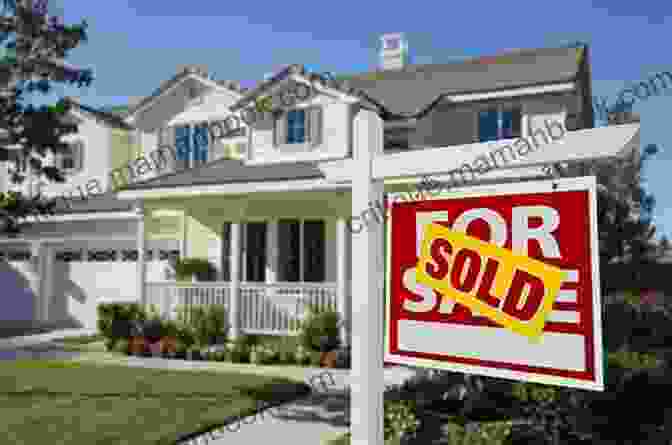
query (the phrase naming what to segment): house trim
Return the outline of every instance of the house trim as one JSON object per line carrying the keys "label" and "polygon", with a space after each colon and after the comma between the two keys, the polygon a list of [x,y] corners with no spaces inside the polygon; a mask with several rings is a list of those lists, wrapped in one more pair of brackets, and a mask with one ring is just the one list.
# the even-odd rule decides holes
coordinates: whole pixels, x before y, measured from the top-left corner
{"label": "house trim", "polygon": [[221,91],[224,91],[239,99],[242,95],[209,79],[196,75],[198,74],[191,73],[181,79],[152,98],[135,110],[128,116],[124,119],[130,124],[132,124],[137,116],[151,106],[160,98],[173,91],[188,79],[197,80],[205,85]]}
{"label": "house trim", "polygon": [[510,89],[479,93],[474,93],[451,95],[445,95],[444,98],[454,102],[469,102],[493,99],[518,97],[519,96],[538,95],[542,94],[570,92],[575,90],[576,86],[576,82],[568,82],[556,84],[530,87],[526,87]]}
{"label": "house trim", "polygon": [[46,223],[55,222],[76,221],[99,220],[103,219],[108,220],[138,219],[137,213],[133,212],[92,212],[90,213],[74,214],[58,215],[42,217],[37,218],[33,216],[25,218],[32,223]]}

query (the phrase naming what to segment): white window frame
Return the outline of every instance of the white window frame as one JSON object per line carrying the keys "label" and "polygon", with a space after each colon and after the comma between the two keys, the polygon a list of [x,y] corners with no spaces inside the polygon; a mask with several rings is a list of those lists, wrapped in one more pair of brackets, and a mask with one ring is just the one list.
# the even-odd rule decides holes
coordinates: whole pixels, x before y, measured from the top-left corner
{"label": "white window frame", "polygon": [[[282,111],[280,115],[273,118],[273,145],[279,150],[283,152],[305,152],[313,150],[317,144],[322,144],[324,125],[324,105],[320,104],[306,104],[301,106],[297,106],[293,108]],[[304,125],[306,137],[305,142],[301,143],[291,143],[287,142],[288,130],[288,123],[287,114],[291,111],[301,111],[305,111],[305,120]],[[317,129],[313,129],[312,112],[316,107],[320,109],[318,117]],[[282,141],[278,141],[277,131],[279,125],[282,125]],[[318,134],[313,134],[313,130],[317,130]]]}

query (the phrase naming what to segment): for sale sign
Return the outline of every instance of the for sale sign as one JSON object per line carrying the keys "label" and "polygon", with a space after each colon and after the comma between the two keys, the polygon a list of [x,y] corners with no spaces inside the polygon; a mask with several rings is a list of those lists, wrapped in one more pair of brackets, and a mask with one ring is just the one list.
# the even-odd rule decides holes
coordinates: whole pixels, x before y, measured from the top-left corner
{"label": "for sale sign", "polygon": [[388,196],[390,212],[387,230],[387,280],[385,362],[458,371],[497,377],[603,391],[603,370],[596,211],[595,177],[567,179],[458,189],[410,202],[398,202],[399,195]]}

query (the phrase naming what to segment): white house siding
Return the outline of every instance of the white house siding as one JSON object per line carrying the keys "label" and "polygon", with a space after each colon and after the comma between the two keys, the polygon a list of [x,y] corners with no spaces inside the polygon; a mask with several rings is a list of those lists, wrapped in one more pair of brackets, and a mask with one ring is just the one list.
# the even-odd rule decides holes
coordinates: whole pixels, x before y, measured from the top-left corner
{"label": "white house siding", "polygon": [[324,95],[319,95],[312,100],[296,107],[318,105],[322,107],[322,119],[320,131],[320,144],[299,150],[292,150],[292,144],[278,147],[274,143],[274,124],[272,119],[259,120],[252,125],[251,148],[251,162],[268,163],[295,161],[309,161],[341,157],[345,157],[349,151],[351,109],[351,105]]}

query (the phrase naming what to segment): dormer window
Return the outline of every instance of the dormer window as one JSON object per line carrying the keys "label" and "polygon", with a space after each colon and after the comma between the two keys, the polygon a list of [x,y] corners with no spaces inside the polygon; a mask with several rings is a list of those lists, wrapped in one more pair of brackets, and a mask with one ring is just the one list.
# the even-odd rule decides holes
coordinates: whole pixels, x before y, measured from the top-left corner
{"label": "dormer window", "polygon": [[313,106],[305,108],[289,110],[276,116],[274,120],[274,136],[275,146],[289,148],[307,148],[319,145],[321,140],[322,118],[321,107],[317,106]]}
{"label": "dormer window", "polygon": [[516,138],[521,136],[521,127],[522,111],[520,107],[516,107],[502,105],[496,106],[480,111],[478,117],[478,130],[479,142],[495,141],[502,139],[509,139]]}
{"label": "dormer window", "polygon": [[287,114],[287,139],[286,143],[291,144],[302,143],[306,142],[306,130],[307,122],[305,110],[290,110]]}
{"label": "dormer window", "polygon": [[192,125],[181,125],[174,127],[175,143],[178,165],[178,169],[191,168],[205,164],[208,160],[208,148],[210,144],[210,137],[207,123]]}

